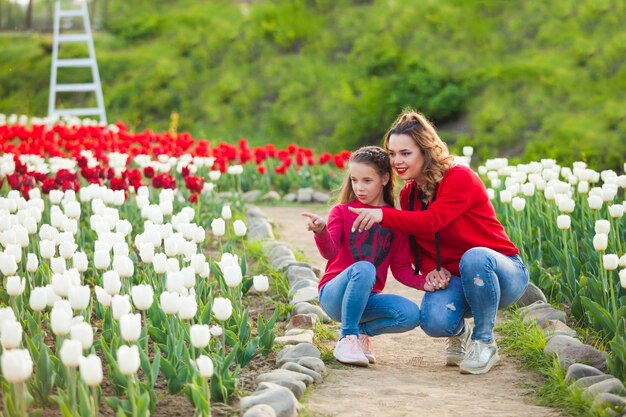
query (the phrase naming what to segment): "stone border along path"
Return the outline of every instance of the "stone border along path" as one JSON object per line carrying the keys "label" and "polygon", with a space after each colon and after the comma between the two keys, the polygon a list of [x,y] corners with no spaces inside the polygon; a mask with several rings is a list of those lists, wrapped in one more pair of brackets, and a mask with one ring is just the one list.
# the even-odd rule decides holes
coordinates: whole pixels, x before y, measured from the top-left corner
{"label": "stone border along path", "polygon": [[[374,339],[378,360],[378,364],[365,368],[333,369],[324,384],[317,385],[307,403],[310,412],[326,416],[346,417],[370,415],[390,417],[416,416],[561,416],[557,410],[532,405],[524,396],[528,392],[521,388],[521,384],[535,385],[541,382],[536,374],[518,370],[511,361],[501,355],[501,363],[488,374],[478,376],[460,375],[457,367],[444,367],[443,354],[444,339],[429,338],[420,329],[402,334],[381,335]],[[263,248],[273,267],[286,273],[289,282],[294,310],[285,336],[276,341],[288,344],[277,356],[277,365],[282,368],[258,377],[259,386],[253,395],[240,399],[240,407],[244,417],[275,416],[296,416],[300,406],[298,399],[308,384],[321,382],[326,370],[319,351],[311,342],[313,334],[311,330],[316,321],[329,321],[323,310],[312,302],[317,300],[318,275],[325,262],[318,254],[310,232],[306,231],[300,213],[303,209],[325,215],[326,207],[264,207],[262,211],[254,206],[248,210],[248,240],[263,240]],[[419,302],[422,294],[389,279],[386,291],[403,295]],[[275,218],[282,238],[290,243],[273,241],[272,227],[263,212]],[[291,243],[304,250],[313,265],[296,262]],[[542,299],[542,294],[531,287],[524,300],[527,304]]]}

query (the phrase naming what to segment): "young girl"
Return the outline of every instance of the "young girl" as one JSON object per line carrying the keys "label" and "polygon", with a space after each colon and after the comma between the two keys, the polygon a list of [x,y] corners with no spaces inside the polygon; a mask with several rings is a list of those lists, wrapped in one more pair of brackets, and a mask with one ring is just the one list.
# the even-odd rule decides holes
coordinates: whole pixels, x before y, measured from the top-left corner
{"label": "young girl", "polygon": [[370,337],[385,333],[398,333],[410,330],[418,326],[420,321],[420,310],[415,303],[401,296],[381,293],[385,285],[389,267],[397,280],[410,287],[432,291],[432,286],[424,287],[425,277],[414,273],[407,235],[378,225],[362,232],[350,230],[357,215],[349,211],[347,207],[360,208],[394,207],[393,178],[389,157],[381,147],[368,146],[359,149],[352,154],[338,200],[338,204],[330,209],[327,225],[323,218],[311,213],[302,213],[308,220],[307,229],[314,232],[315,240],[321,255],[328,260],[325,272],[319,283],[319,303],[332,319],[341,322],[341,335],[334,351],[335,358],[342,363],[365,366],[375,361]]}

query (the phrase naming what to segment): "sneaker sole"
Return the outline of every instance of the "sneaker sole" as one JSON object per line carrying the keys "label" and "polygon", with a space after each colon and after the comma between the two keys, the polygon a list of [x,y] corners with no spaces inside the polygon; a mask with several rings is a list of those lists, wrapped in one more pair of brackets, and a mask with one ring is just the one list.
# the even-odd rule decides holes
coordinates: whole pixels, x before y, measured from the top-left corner
{"label": "sneaker sole", "polygon": [[455,366],[459,366],[462,360],[463,360],[463,356],[446,356],[446,366],[451,366],[449,367]]}
{"label": "sneaker sole", "polygon": [[367,358],[369,363],[372,364],[376,363],[376,358],[372,355],[366,355],[366,359]]}
{"label": "sneaker sole", "polygon": [[361,367],[365,367],[369,366],[370,361],[346,361],[335,358],[337,361],[343,364],[357,366]]}
{"label": "sneaker sole", "polygon": [[465,368],[461,366],[460,369],[460,373],[463,374],[467,374],[478,375],[487,373],[494,366],[499,362],[499,357],[497,353],[496,353],[492,358],[484,367],[480,368]]}

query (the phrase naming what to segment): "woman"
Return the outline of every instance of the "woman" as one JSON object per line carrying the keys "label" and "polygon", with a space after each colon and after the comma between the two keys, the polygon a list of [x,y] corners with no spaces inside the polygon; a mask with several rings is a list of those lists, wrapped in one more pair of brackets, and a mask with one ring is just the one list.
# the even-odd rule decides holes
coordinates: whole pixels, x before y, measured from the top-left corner
{"label": "woman", "polygon": [[[454,165],[446,145],[439,137],[434,128],[422,114],[409,110],[401,114],[384,137],[384,146],[388,150],[394,170],[406,184],[400,192],[401,211],[390,208],[360,209],[350,208],[358,216],[353,225],[353,230],[367,230],[376,224],[410,234],[415,258],[416,270],[429,271],[426,282],[439,290],[425,294],[421,307],[421,327],[431,337],[449,337],[445,352],[447,365],[459,365],[461,373],[480,374],[487,372],[499,361],[493,331],[497,310],[512,304],[523,294],[528,284],[529,276],[518,250],[508,237],[489,200],[483,183],[470,168]],[[474,328],[468,348],[470,331],[463,318],[474,316]],[[444,268],[453,275],[449,280],[445,277]]]}

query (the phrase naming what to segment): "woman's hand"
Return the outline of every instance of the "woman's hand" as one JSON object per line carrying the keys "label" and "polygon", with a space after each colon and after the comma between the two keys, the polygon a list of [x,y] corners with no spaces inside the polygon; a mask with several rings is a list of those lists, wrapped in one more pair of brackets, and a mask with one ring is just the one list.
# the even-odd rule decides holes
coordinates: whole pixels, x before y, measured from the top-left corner
{"label": "woman's hand", "polygon": [[382,222],[383,218],[383,213],[382,209],[370,209],[347,207],[352,212],[358,214],[357,219],[353,222],[352,231],[353,232],[357,230],[360,232],[364,230],[369,230],[374,224]]}
{"label": "woman's hand", "polygon": [[441,268],[441,270],[434,269],[426,275],[424,290],[430,292],[438,290],[447,288],[451,277],[451,273],[445,268]]}
{"label": "woman's hand", "polygon": [[315,214],[307,212],[302,212],[301,215],[308,218],[307,225],[307,230],[317,233],[321,232],[324,228],[326,224],[324,218]]}

